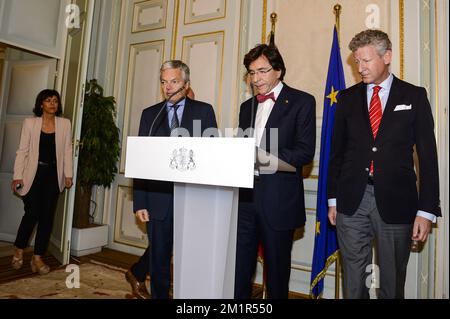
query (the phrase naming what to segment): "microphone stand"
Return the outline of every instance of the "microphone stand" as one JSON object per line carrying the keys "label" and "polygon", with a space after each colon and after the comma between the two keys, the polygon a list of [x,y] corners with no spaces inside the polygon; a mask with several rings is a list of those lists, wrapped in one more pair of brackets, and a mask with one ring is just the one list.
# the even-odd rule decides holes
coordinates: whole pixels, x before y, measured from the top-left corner
{"label": "microphone stand", "polygon": [[[165,102],[157,114],[152,123],[150,128],[148,136],[151,136],[153,128],[154,125],[156,121],[164,109],[166,109],[166,107],[169,102],[171,98],[180,92],[186,87],[184,86],[183,86],[175,92],[170,95]],[[177,102],[181,100],[181,98],[177,101]]]}
{"label": "microphone stand", "polygon": [[[251,108],[251,112],[250,117],[251,115],[250,124],[250,138],[253,138],[255,134],[254,119],[257,116],[255,115],[254,117],[255,105],[255,99],[254,88],[252,83],[250,83],[251,91],[252,95]],[[257,168],[258,147],[255,146],[256,149],[255,154],[255,165],[254,178],[258,180],[259,178],[260,173],[259,172],[259,168]]]}
{"label": "microphone stand", "polygon": [[254,126],[254,119],[255,117],[253,113],[254,113],[255,107],[255,99],[254,88],[252,83],[250,83],[251,91],[252,95],[251,108],[251,112],[250,117],[251,115],[250,124],[250,133],[251,133],[249,137],[254,137],[254,133],[255,129],[253,126]]}

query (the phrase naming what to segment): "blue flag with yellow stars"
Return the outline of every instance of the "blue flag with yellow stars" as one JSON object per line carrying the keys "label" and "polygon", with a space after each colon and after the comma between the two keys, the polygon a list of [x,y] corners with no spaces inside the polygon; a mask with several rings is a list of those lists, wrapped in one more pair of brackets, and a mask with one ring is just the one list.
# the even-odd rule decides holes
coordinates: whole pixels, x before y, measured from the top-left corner
{"label": "blue flag with yellow stars", "polygon": [[323,291],[325,274],[328,267],[338,258],[338,246],[335,227],[331,226],[328,219],[327,184],[328,165],[330,156],[331,140],[335,110],[339,92],[345,88],[345,81],[339,46],[337,31],[335,26],[334,30],[332,47],[330,56],[324,101],[323,116],[321,138],[319,174],[317,200],[315,237],[315,241],[312,268],[310,294],[312,298],[316,298],[320,297]]}

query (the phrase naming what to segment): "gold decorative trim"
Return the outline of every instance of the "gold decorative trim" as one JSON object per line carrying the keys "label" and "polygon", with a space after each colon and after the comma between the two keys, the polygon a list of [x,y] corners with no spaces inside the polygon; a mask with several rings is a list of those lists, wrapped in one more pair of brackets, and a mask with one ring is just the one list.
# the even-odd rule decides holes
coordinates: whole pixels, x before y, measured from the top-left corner
{"label": "gold decorative trim", "polygon": [[[240,100],[241,92],[242,78],[240,74],[242,62],[239,58],[241,57],[241,48],[242,50],[241,44],[242,38],[241,40],[243,18],[244,6],[244,1],[240,0],[240,14],[238,34],[238,61],[237,65],[236,74],[238,74],[236,82],[237,86],[236,87],[236,95],[233,108],[232,115],[232,119],[231,123],[232,127],[238,127],[238,121],[240,106],[241,105]],[[247,12],[247,10],[244,11]]]}
{"label": "gold decorative trim", "polygon": [[267,0],[263,0],[263,10],[262,25],[262,29],[261,42],[262,44],[266,43],[267,22]]}
{"label": "gold decorative trim", "polygon": [[140,29],[134,29],[136,28],[135,24],[136,20],[136,9],[139,5],[144,3],[145,2],[150,2],[155,0],[145,0],[147,1],[143,1],[135,3],[133,9],[133,14],[131,30],[131,34],[135,34],[143,32],[152,31],[158,30],[166,28],[168,11],[167,8],[168,5],[167,0],[160,0],[160,5],[162,6],[163,12],[163,18],[164,20],[161,25],[159,23],[157,27],[152,27]]}
{"label": "gold decorative trim", "polygon": [[399,0],[399,42],[400,66],[400,79],[403,80],[404,78],[404,0]]}
{"label": "gold decorative trim", "polygon": [[[435,132],[439,132],[438,110],[439,108],[439,63],[439,43],[438,30],[439,32],[438,25],[438,19],[437,4],[435,1],[434,5],[435,25],[435,52],[434,56],[435,62],[435,112],[434,120],[435,124]],[[438,242],[438,234],[441,229],[438,227],[436,227],[435,239],[434,244],[434,267],[433,271],[435,275],[434,278],[433,296],[430,298],[436,298],[437,282],[437,277],[438,267],[437,262],[438,250],[437,252],[438,245],[437,240]],[[435,134],[436,144],[439,145],[439,134]]]}
{"label": "gold decorative trim", "polygon": [[[119,204],[119,195],[122,189],[130,189],[133,187],[126,185],[118,185],[116,195],[116,203],[115,216],[114,231],[114,235],[113,242],[117,243],[145,249],[148,245],[149,244],[145,242],[145,239],[143,243],[138,243],[137,237],[136,240],[121,238],[121,225],[123,221],[123,214],[128,212],[126,212],[121,211],[120,215],[118,210]],[[126,194],[126,190],[124,193]]]}
{"label": "gold decorative trim", "polygon": [[222,35],[221,48],[221,55],[220,70],[219,69],[220,74],[219,77],[217,101],[216,100],[217,106],[217,121],[219,128],[221,123],[222,111],[222,97],[223,75],[224,54],[225,38],[225,30],[220,30],[222,31],[218,31],[196,34],[187,36],[183,36],[182,45],[181,59],[187,63],[186,57],[184,56],[185,52],[184,50],[186,41],[193,38],[198,38],[205,37],[211,35]]}
{"label": "gold decorative trim", "polygon": [[309,267],[293,264],[292,263],[290,268],[293,269],[300,271],[307,272],[312,272],[312,267]]}
{"label": "gold decorative trim", "polygon": [[[438,19],[437,4],[438,3],[434,2],[435,25],[435,44],[434,42],[435,50],[434,54],[435,66],[435,114],[434,118],[435,124],[435,131],[439,133],[439,124],[438,117],[439,95],[439,59],[438,55],[439,51],[438,23]],[[436,137],[436,141],[438,144],[439,139],[437,134]]]}
{"label": "gold decorative trim", "polygon": [[[295,291],[289,291],[289,296],[293,296],[293,299],[310,299],[310,296],[306,294]],[[254,282],[253,285],[255,287],[258,289],[264,289],[265,286],[256,282]],[[261,299],[266,299],[263,295],[263,298]]]}
{"label": "gold decorative trim", "polygon": [[176,47],[177,43],[176,43],[178,32],[178,20],[179,10],[180,0],[175,0],[174,9],[173,22],[172,41],[172,45],[171,58],[172,60],[175,59],[176,55]]}
{"label": "gold decorative trim", "polygon": [[[312,290],[317,284],[317,283],[327,275],[327,270],[331,264],[337,260],[339,256],[339,250],[336,250],[333,254],[328,257],[323,269],[314,279],[310,286],[310,294],[311,298],[313,296],[312,291]],[[319,298],[322,294],[321,295],[317,297]]]}
{"label": "gold decorative trim", "polygon": [[187,1],[192,1],[190,2],[191,4],[193,0],[186,0],[185,6],[184,9],[184,25],[196,24],[197,23],[207,22],[215,20],[226,19],[227,1],[228,0],[223,0],[224,2],[224,4],[223,15],[215,17],[208,18],[196,20],[194,21],[188,21],[187,8]]}
{"label": "gold decorative trim", "polygon": [[135,43],[129,45],[128,63],[126,84],[124,113],[122,127],[122,138],[121,153],[119,169],[119,174],[125,174],[125,155],[126,143],[127,137],[129,133],[130,122],[131,106],[132,97],[130,93],[132,89],[133,85],[131,77],[132,75],[131,71],[135,65],[135,56],[132,56],[132,52],[136,47],[155,44],[159,44],[162,51],[160,65],[164,62],[165,56],[165,42],[164,38],[159,40],[145,42]]}

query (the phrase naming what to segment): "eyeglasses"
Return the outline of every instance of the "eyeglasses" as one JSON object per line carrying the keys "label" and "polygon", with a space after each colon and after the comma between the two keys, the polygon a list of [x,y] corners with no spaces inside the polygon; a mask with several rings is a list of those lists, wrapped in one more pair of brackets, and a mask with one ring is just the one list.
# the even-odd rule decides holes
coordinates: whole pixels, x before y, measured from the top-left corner
{"label": "eyeglasses", "polygon": [[271,66],[270,68],[266,69],[259,69],[255,71],[250,71],[249,70],[248,75],[252,77],[256,75],[260,75],[264,76],[265,75],[273,69]]}

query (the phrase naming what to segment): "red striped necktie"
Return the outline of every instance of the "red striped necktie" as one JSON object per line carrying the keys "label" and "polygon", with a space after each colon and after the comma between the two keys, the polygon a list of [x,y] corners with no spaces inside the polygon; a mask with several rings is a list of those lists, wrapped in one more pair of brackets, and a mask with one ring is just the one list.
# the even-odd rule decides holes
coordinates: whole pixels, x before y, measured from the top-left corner
{"label": "red striped necktie", "polygon": [[[373,94],[370,102],[369,113],[370,121],[373,135],[374,139],[376,138],[381,120],[382,116],[382,107],[380,98],[378,94],[381,89],[381,86],[375,86],[373,89]],[[370,174],[373,175],[373,162],[372,160],[370,167]]]}

